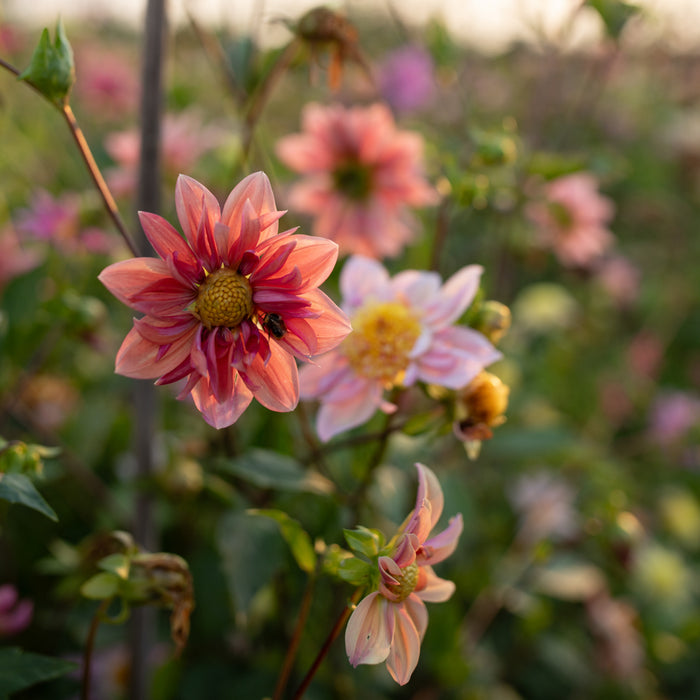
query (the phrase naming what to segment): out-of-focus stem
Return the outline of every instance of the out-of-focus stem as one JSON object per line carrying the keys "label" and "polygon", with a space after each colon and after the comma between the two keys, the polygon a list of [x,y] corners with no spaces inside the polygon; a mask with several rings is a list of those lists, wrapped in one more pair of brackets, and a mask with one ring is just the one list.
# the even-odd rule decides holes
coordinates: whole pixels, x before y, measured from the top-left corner
{"label": "out-of-focus stem", "polygon": [[313,596],[315,581],[315,575],[311,574],[308,579],[297,620],[278,679],[273,696],[273,700],[282,700],[289,676],[292,670],[297,651],[310,609]]}
{"label": "out-of-focus stem", "polygon": [[81,700],[88,700],[90,697],[91,667],[92,657],[96,635],[102,616],[106,611],[110,601],[108,600],[103,600],[92,618],[86,641],[83,657],[82,682],[81,685]]}
{"label": "out-of-focus stem", "polygon": [[[143,48],[141,110],[141,143],[139,173],[139,182],[136,210],[155,211],[160,210],[160,141],[162,102],[162,71],[163,49],[166,27],[165,0],[149,0],[147,4]],[[153,439],[157,426],[157,405],[154,387],[151,382],[137,381],[134,387],[134,416],[137,483],[148,483],[154,471]],[[147,700],[150,696],[150,679],[149,654],[154,644],[156,632],[154,610],[144,607],[134,611],[130,628],[131,675],[129,697],[133,700]],[[144,491],[136,494],[133,530],[135,539],[146,549],[152,551],[156,549],[158,539],[153,517],[153,506],[150,495]],[[143,235],[138,243],[142,255],[152,255],[152,248]]]}
{"label": "out-of-focus stem", "polygon": [[303,696],[318,669],[328,653],[333,643],[339,634],[360,598],[363,592],[363,588],[358,588],[336,621],[312,665],[300,685],[293,697],[293,700],[300,700]]}

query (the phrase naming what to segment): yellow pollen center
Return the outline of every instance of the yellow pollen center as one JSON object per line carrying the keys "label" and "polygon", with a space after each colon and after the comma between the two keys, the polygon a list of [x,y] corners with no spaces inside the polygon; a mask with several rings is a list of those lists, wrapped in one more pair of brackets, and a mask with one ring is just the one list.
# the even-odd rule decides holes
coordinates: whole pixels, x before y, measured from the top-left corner
{"label": "yellow pollen center", "polygon": [[251,285],[245,277],[236,271],[226,268],[222,268],[209,274],[199,288],[198,295],[192,310],[206,328],[221,327],[234,328],[251,315],[253,308]]}
{"label": "yellow pollen center", "polygon": [[414,562],[401,570],[402,572],[398,578],[398,583],[390,586],[390,589],[397,597],[394,602],[401,602],[407,598],[415,589],[418,581],[419,566]]}
{"label": "yellow pollen center", "polygon": [[400,384],[410,361],[409,355],[421,333],[421,324],[409,308],[398,302],[384,302],[370,305],[359,309],[352,319],[353,331],[344,343],[344,351],[352,368],[359,374],[368,378],[380,380],[389,385]]}

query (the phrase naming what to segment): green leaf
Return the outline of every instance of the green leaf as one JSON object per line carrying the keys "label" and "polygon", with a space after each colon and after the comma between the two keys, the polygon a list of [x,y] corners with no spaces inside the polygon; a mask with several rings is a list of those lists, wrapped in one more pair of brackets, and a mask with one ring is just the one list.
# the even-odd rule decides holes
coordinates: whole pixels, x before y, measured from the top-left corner
{"label": "green leaf", "polygon": [[88,579],[81,587],[81,591],[82,595],[89,599],[102,600],[109,599],[116,595],[119,589],[119,578],[116,574],[109,572],[101,572]]}
{"label": "green leaf", "polygon": [[383,544],[383,537],[379,531],[361,527],[353,530],[347,529],[342,530],[348,546],[356,553],[370,558],[377,556]]}
{"label": "green leaf", "polygon": [[370,580],[370,570],[372,565],[362,560],[355,558],[349,558],[342,561],[339,566],[337,573],[338,577],[347,582],[357,586],[366,585]]}
{"label": "green leaf", "polygon": [[72,49],[66,37],[62,23],[59,19],[56,28],[56,39],[52,45],[48,30],[44,28],[39,42],[32,56],[29,67],[19,76],[19,80],[24,80],[34,87],[60,109],[68,102],[68,96],[75,79],[75,74]]}
{"label": "green leaf", "polygon": [[110,572],[122,579],[128,579],[130,567],[130,558],[123,554],[114,554],[103,558],[98,563],[98,567],[106,572]]}
{"label": "green leaf", "polygon": [[11,503],[18,503],[38,511],[54,521],[59,521],[55,512],[44,499],[27,476],[17,473],[0,473],[0,499],[9,501]]}
{"label": "green leaf", "polygon": [[0,700],[5,700],[10,694],[24,689],[39,683],[59,677],[77,668],[76,664],[61,659],[25,652],[16,647],[0,648]]}
{"label": "green leaf", "polygon": [[640,8],[623,1],[624,0],[588,0],[587,4],[595,10],[601,18],[605,26],[607,34],[617,40],[630,18],[639,13]]}
{"label": "green leaf", "polygon": [[316,561],[316,554],[310,537],[297,520],[293,519],[282,511],[271,509],[249,509],[248,514],[265,516],[273,519],[278,523],[283,537],[289,546],[296,561],[300,568],[309,573],[314,572]]}
{"label": "green leaf", "polygon": [[216,464],[222,469],[258,487],[280,490],[309,492],[321,494],[331,493],[334,489],[332,482],[316,472],[305,470],[300,463],[290,457],[262,449],[252,449],[242,456],[233,460],[221,460]]}

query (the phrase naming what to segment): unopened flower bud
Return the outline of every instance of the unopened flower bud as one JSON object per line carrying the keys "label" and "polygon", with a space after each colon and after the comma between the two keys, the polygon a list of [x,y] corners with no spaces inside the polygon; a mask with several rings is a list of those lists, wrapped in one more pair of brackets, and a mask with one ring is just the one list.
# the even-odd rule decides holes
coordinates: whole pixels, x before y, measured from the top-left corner
{"label": "unopened flower bud", "polygon": [[506,421],[504,414],[508,404],[509,388],[496,376],[483,370],[471,383],[457,394],[455,406],[455,416],[456,420],[454,426],[455,433],[464,441],[481,441],[492,437],[492,429]]}
{"label": "unopened flower bud", "polygon": [[481,306],[479,310],[475,325],[475,329],[487,337],[493,344],[497,344],[507,332],[511,325],[511,311],[506,305],[494,300],[486,300]]}

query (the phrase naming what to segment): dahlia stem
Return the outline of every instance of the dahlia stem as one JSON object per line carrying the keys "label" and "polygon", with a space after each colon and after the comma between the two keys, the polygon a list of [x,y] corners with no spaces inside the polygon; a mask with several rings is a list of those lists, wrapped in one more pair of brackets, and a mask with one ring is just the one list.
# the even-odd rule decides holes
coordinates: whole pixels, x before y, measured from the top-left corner
{"label": "dahlia stem", "polygon": [[[132,254],[136,256],[137,251],[124,224],[112,195],[99,169],[70,105],[66,102],[63,106],[59,108],[69,128],[90,175],[102,199],[107,211]],[[17,77],[22,73],[17,68],[0,58],[0,67],[4,68]],[[30,83],[25,83],[54,106],[57,105],[49,99],[39,90]]]}
{"label": "dahlia stem", "polygon": [[110,601],[108,599],[102,601],[92,618],[86,642],[83,658],[83,663],[81,691],[81,700],[89,700],[90,694],[91,672],[91,665],[95,639],[101,618],[106,611]]}
{"label": "dahlia stem", "polygon": [[349,602],[344,608],[334,625],[320,650],[317,656],[293,697],[292,700],[300,700],[310,684],[315,674],[328,653],[333,643],[339,634],[363,593],[363,588],[356,589]]}
{"label": "dahlia stem", "polygon": [[293,666],[297,651],[310,609],[312,600],[315,583],[315,575],[311,574],[308,579],[297,620],[278,679],[273,696],[273,700],[282,700],[283,695]]}

